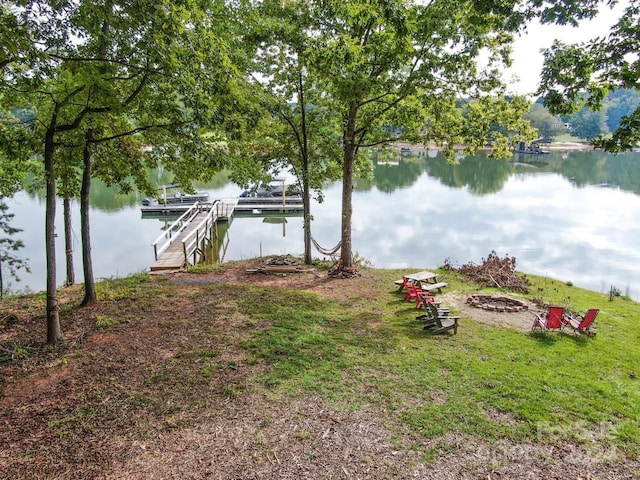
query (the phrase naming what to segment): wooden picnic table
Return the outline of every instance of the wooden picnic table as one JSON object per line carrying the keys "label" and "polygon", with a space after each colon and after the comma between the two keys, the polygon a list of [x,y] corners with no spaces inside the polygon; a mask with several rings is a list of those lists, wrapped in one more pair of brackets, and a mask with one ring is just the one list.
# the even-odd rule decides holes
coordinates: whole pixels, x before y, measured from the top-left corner
{"label": "wooden picnic table", "polygon": [[[418,272],[405,275],[404,276],[408,281],[414,283],[418,283],[421,289],[426,291],[437,290],[441,292],[442,287],[446,287],[448,284],[445,282],[438,282],[436,273],[429,271],[422,271]],[[404,288],[402,279],[394,282],[400,285],[400,289]]]}
{"label": "wooden picnic table", "polygon": [[409,280],[415,282],[428,282],[434,280],[430,283],[436,283],[435,279],[437,278],[437,274],[433,272],[427,271],[420,271],[420,272],[409,274],[404,276]]}

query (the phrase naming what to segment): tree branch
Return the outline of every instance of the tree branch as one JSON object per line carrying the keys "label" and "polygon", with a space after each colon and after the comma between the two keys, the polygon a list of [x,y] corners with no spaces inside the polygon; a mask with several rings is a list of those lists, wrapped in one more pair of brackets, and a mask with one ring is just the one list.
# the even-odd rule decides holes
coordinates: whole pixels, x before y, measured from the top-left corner
{"label": "tree branch", "polygon": [[[69,131],[78,128],[82,121],[87,115],[99,113],[106,113],[112,111],[114,107],[85,107],[71,123],[57,126],[55,130],[59,132]],[[127,106],[141,93],[148,80],[148,72],[142,78],[138,85],[121,105],[123,106]],[[80,87],[76,93],[76,94],[83,90],[86,87]]]}
{"label": "tree branch", "polygon": [[170,126],[173,124],[159,124],[157,125],[149,125],[142,127],[138,127],[126,132],[124,132],[107,137],[97,138],[99,139],[95,139],[90,143],[102,143],[114,140],[141,132],[150,130],[156,128],[165,128]]}

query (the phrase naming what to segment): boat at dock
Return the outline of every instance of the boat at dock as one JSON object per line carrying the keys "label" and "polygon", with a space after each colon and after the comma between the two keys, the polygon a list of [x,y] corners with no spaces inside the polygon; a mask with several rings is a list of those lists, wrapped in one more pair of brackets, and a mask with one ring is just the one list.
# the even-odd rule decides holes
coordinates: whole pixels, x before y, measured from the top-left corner
{"label": "boat at dock", "polygon": [[167,185],[161,187],[158,189],[162,193],[156,198],[144,198],[142,201],[142,206],[145,207],[166,205],[192,205],[198,202],[203,203],[209,202],[209,192],[197,192],[194,194],[185,193],[179,190],[179,185]]}
{"label": "boat at dock", "polygon": [[528,154],[536,155],[549,154],[550,152],[542,149],[538,143],[533,143],[527,146],[525,142],[520,142],[514,150],[515,153]]}
{"label": "boat at dock", "polygon": [[163,198],[165,204],[193,204],[197,202],[209,202],[209,192],[199,192],[195,194],[176,193],[170,194]]}
{"label": "boat at dock", "polygon": [[141,209],[143,217],[157,217],[181,215],[195,204],[208,205],[221,201],[234,205],[235,212],[247,214],[284,213],[291,214],[300,214],[303,209],[303,199],[298,189],[293,185],[286,185],[282,179],[276,179],[267,185],[258,185],[252,189],[244,191],[236,198],[210,200],[209,192],[198,192],[194,194],[187,194],[180,192],[167,193],[167,189],[175,189],[177,185],[162,186],[163,193],[156,199],[143,199]]}
{"label": "boat at dock", "polygon": [[285,196],[288,197],[298,197],[302,195],[298,187],[294,184],[286,184],[286,178],[274,178],[271,182],[264,184],[259,184],[255,185],[251,188],[240,193],[239,198],[253,198],[258,197],[258,198],[281,197]]}

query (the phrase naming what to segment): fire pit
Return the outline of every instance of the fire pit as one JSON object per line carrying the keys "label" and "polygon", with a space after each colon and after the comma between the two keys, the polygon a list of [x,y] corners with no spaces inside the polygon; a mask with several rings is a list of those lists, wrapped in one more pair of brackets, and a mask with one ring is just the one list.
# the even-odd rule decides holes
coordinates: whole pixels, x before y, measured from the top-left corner
{"label": "fire pit", "polygon": [[504,296],[484,295],[473,295],[467,298],[467,303],[475,307],[498,312],[519,312],[528,310],[528,306],[525,302]]}

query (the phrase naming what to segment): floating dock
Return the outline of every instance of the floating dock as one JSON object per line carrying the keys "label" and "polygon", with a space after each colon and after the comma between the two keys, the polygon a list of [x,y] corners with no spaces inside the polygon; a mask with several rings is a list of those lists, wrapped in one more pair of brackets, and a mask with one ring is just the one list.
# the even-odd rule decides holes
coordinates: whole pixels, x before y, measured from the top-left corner
{"label": "floating dock", "polygon": [[284,213],[303,212],[303,201],[302,197],[296,196],[282,197],[240,197],[235,207],[235,213],[241,214]]}
{"label": "floating dock", "polygon": [[[291,196],[284,199],[277,197],[242,197],[235,199],[225,199],[217,200],[212,203],[200,203],[200,205],[212,205],[217,202],[221,202],[230,205],[234,204],[233,213],[248,214],[273,213],[294,213],[303,211],[303,202],[302,197],[297,197]],[[193,205],[183,204],[153,204],[155,205],[141,206],[141,212],[143,217],[156,217],[181,215],[188,211]]]}

